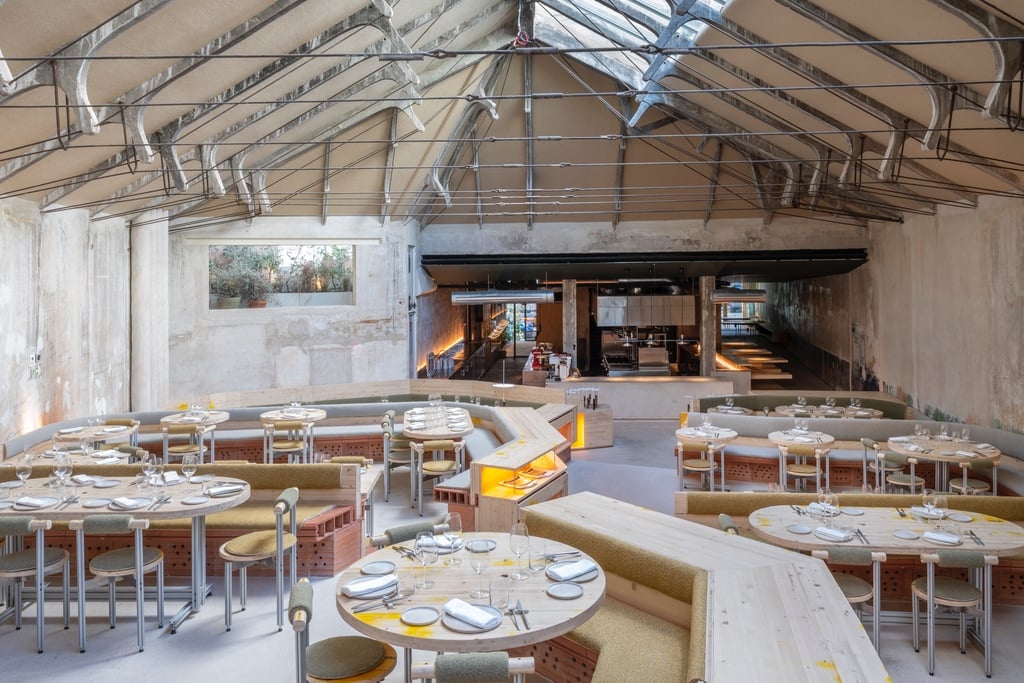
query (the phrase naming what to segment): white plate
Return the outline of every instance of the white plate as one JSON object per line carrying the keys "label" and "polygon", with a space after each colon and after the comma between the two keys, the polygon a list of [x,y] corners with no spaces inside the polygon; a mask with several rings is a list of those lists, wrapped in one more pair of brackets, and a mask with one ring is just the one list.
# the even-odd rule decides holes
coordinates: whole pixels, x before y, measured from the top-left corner
{"label": "white plate", "polygon": [[94,488],[103,489],[107,488],[111,488],[119,486],[121,482],[117,479],[95,479],[93,484],[92,484]]}
{"label": "white plate", "polygon": [[[500,626],[500,620],[493,628],[479,628],[445,613],[441,618],[443,625],[453,631],[460,633],[481,633],[489,631]],[[489,613],[501,617],[501,611],[488,605],[478,604],[474,606]]]}
{"label": "white plate", "polygon": [[201,495],[197,495],[184,498],[181,501],[182,504],[187,505],[199,505],[207,502],[211,499],[207,496]]}
{"label": "white plate", "polygon": [[786,527],[787,531],[794,534],[803,535],[810,534],[812,531],[812,529],[804,525],[796,524],[792,524]]}
{"label": "white plate", "polygon": [[78,432],[82,430],[82,427],[72,427],[68,428],[64,428],[59,430],[59,434],[73,434]]}
{"label": "white plate", "polygon": [[198,475],[194,475],[192,478],[192,483],[200,483],[210,481],[215,478],[213,474],[202,474]]}
{"label": "white plate", "polygon": [[567,600],[579,598],[583,595],[584,589],[579,584],[572,582],[557,582],[549,585],[546,591],[549,596],[558,599]]}
{"label": "white plate", "polygon": [[16,488],[24,486],[24,482],[17,480],[13,480],[1,483],[0,482],[0,487],[7,488]]}
{"label": "white plate", "polygon": [[919,538],[919,536],[916,532],[909,530],[902,529],[898,529],[893,532],[896,537],[901,539],[908,540],[915,540]]}
{"label": "white plate", "polygon": [[952,512],[946,515],[950,520],[963,523],[972,521],[973,517],[969,515],[963,513],[957,512]]}
{"label": "white plate", "polygon": [[0,509],[3,509],[13,507],[14,503],[13,501],[9,500],[4,500],[0,501]]}
{"label": "white plate", "polygon": [[859,508],[853,508],[843,507],[840,509],[840,513],[852,516],[861,516],[864,514],[864,510]]}
{"label": "white plate", "polygon": [[91,498],[81,503],[82,507],[90,509],[104,507],[110,504],[111,499],[105,498]]}
{"label": "white plate", "polygon": [[419,606],[408,609],[402,613],[400,618],[403,623],[414,626],[425,626],[434,623],[440,617],[440,613],[436,608],[428,606]]}
{"label": "white plate", "polygon": [[44,504],[37,506],[24,506],[18,504],[16,499],[13,504],[13,509],[21,511],[28,511],[39,510],[51,507],[60,501],[57,497],[43,496],[32,496],[40,501],[45,501]]}
{"label": "white plate", "polygon": [[150,505],[154,500],[150,498],[135,497],[128,499],[135,502],[130,507],[122,507],[119,505],[115,505],[112,500],[109,506],[111,510],[126,511],[136,510]]}
{"label": "white plate", "polygon": [[938,520],[943,518],[944,514],[943,512],[935,510],[929,511],[922,507],[915,507],[910,508],[911,515],[919,518],[926,519]]}
{"label": "white plate", "polygon": [[[595,569],[579,576],[564,581],[562,582],[584,583],[597,579],[599,567],[595,567]],[[548,566],[546,573],[548,577],[554,579],[549,572],[552,570],[562,566],[570,565],[578,561],[576,558],[572,560],[566,560],[558,562],[555,562]]]}
{"label": "white plate", "polygon": [[487,552],[493,551],[497,545],[493,539],[473,539],[472,544],[473,547],[468,547],[467,552],[483,552],[482,547],[486,547]]}
{"label": "white plate", "polygon": [[362,574],[374,576],[389,574],[396,570],[396,565],[389,561],[376,561],[364,565],[360,570]]}

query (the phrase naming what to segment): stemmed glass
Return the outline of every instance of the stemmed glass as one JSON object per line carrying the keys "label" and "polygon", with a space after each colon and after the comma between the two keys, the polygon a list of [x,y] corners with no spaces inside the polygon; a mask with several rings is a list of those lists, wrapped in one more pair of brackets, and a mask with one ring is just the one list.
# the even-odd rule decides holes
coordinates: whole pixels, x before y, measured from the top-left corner
{"label": "stemmed glass", "polygon": [[735,407],[734,406],[734,398],[730,396],[731,397],[726,397],[725,402],[725,406],[729,408]]}
{"label": "stemmed glass", "polygon": [[483,575],[490,563],[491,545],[484,540],[478,540],[471,540],[467,548],[469,551],[469,561],[471,569],[480,577],[478,588],[474,590],[470,593],[470,598],[479,599],[489,598],[489,592],[484,586]]}
{"label": "stemmed glass", "polygon": [[944,518],[948,512],[949,506],[947,496],[943,493],[935,492],[933,507],[936,516],[940,519]]}
{"label": "stemmed glass", "polygon": [[459,548],[457,544],[463,533],[463,528],[461,514],[456,512],[449,513],[447,524],[444,534],[451,547],[451,551],[445,564],[450,567],[461,565],[461,559],[456,557],[456,553]]}
{"label": "stemmed glass", "polygon": [[416,586],[417,589],[427,589],[433,587],[433,581],[428,579],[427,566],[438,563],[438,549],[432,532],[426,531],[422,531],[417,534],[415,542],[415,553],[421,564],[422,570],[422,577],[420,582]]}
{"label": "stemmed glass", "polygon": [[935,490],[931,489],[926,489],[922,496],[922,504],[925,509],[929,520],[934,519],[935,515],[936,502],[937,494]]}
{"label": "stemmed glass", "polygon": [[31,476],[33,468],[32,460],[30,454],[26,454],[17,461],[15,472],[19,480],[24,484]]}
{"label": "stemmed glass", "polygon": [[193,453],[189,454],[184,454],[181,461],[181,470],[186,478],[186,492],[191,493],[191,481],[197,470],[198,464],[198,455]]}
{"label": "stemmed glass", "polygon": [[143,476],[140,482],[140,489],[144,491],[149,491],[153,476],[156,472],[158,463],[155,455],[147,452],[142,456],[141,463],[141,469]]}
{"label": "stemmed glass", "polygon": [[526,524],[522,522],[517,522],[512,525],[509,535],[509,544],[511,552],[517,559],[517,565],[516,569],[510,576],[513,580],[522,581],[529,578],[529,574],[522,569],[521,557],[528,551],[529,545],[529,536]]}
{"label": "stemmed glass", "polygon": [[53,473],[58,479],[61,485],[65,485],[72,474],[73,466],[70,458],[67,452],[59,451],[55,454]]}
{"label": "stemmed glass", "polygon": [[834,519],[840,515],[838,495],[827,489],[820,498],[824,509],[825,520],[826,526],[833,526]]}

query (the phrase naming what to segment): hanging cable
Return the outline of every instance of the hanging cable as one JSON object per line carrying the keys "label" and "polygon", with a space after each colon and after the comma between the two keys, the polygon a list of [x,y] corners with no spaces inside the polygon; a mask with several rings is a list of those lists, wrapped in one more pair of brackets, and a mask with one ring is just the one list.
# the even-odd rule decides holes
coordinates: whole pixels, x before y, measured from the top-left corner
{"label": "hanging cable", "polygon": [[949,86],[950,96],[949,110],[944,135],[941,136],[936,146],[936,156],[940,161],[945,159],[950,149],[953,124],[953,116],[955,108],[958,90],[958,86],[956,84]]}
{"label": "hanging cable", "polygon": [[61,124],[59,94],[60,89],[57,83],[57,60],[50,60],[54,97],[54,108],[56,128],[56,138],[62,150],[67,150],[71,142],[71,134],[70,127],[71,123],[70,102],[66,93],[64,93],[64,104],[65,118],[67,122],[67,135],[65,140],[64,128]]}

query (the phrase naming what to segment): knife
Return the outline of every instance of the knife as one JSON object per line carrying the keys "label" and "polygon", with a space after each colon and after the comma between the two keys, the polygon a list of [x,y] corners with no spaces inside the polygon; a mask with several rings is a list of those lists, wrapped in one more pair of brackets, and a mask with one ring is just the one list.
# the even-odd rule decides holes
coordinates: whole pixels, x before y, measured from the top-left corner
{"label": "knife", "polygon": [[983,546],[984,542],[977,535],[973,530],[968,530],[968,532],[977,545]]}
{"label": "knife", "polygon": [[526,614],[529,612],[523,608],[520,600],[517,600],[516,611],[522,619],[524,625],[527,630],[530,630],[530,626]]}
{"label": "knife", "polygon": [[509,606],[507,612],[511,618],[512,621],[517,631],[521,630],[517,619],[516,610]]}

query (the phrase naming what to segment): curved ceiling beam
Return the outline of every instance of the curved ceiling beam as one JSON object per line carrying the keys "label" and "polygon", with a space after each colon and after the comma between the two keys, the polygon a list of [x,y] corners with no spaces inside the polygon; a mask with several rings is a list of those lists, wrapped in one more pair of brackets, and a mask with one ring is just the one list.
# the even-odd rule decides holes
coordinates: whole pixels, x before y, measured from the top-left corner
{"label": "curved ceiling beam", "polygon": [[[885,124],[892,132],[891,143],[900,130],[907,137],[919,140],[922,136],[913,134],[909,131],[927,130],[926,125],[910,118],[880,101],[848,86],[836,77],[780,48],[770,46],[770,41],[725,18],[718,12],[702,4],[695,4],[690,12],[691,16],[705,22],[738,42],[756,47],[752,49],[814,84],[828,88],[832,95],[842,98]],[[1017,175],[1006,170],[986,165],[979,170],[1020,191],[1024,191],[1024,184]],[[949,145],[949,153],[963,161],[973,165],[976,161],[976,154],[952,141]],[[900,163],[900,158],[886,155],[879,168],[879,179],[884,180],[892,176],[892,168]],[[964,193],[966,188],[940,174],[941,181],[946,187]],[[890,144],[890,148],[899,150],[899,145]],[[928,173],[929,177],[936,177],[935,173]]]}
{"label": "curved ceiling beam", "polygon": [[[996,73],[993,77],[993,84],[984,100],[981,111],[984,118],[1001,118],[1005,113],[1005,108],[1013,77],[1021,68],[1022,47],[1019,39],[1021,35],[1020,29],[973,4],[964,0],[927,0],[930,4],[959,18],[968,23],[983,36],[993,39],[989,44],[996,64]],[[1015,37],[1019,40],[996,40]]]}
{"label": "curved ceiling beam", "polygon": [[[146,18],[171,0],[139,0],[107,21],[53,54],[50,59],[39,62],[25,71],[10,79],[0,78],[0,103],[22,92],[41,86],[52,85],[64,92],[76,114],[79,131],[92,135],[98,134],[100,127],[100,120],[89,99],[87,88],[87,79],[92,56],[108,41]],[[68,121],[69,132],[72,125]]]}

